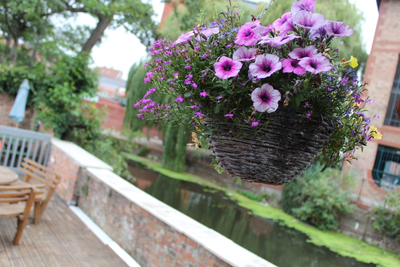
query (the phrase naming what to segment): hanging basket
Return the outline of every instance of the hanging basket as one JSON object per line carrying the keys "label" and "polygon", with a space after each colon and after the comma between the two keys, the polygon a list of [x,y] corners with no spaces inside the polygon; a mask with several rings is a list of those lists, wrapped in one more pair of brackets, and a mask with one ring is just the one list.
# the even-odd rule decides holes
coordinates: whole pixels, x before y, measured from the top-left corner
{"label": "hanging basket", "polygon": [[[223,122],[217,121],[212,118],[205,118],[204,123],[207,128],[214,129],[213,135],[208,137],[209,144],[218,163],[231,177],[238,177],[245,181],[259,183],[274,185],[280,185],[290,182],[304,171],[308,167],[309,167],[320,150],[328,141],[334,127],[326,122],[313,118],[313,120],[308,119],[303,115],[296,113],[289,113],[285,111],[276,111],[267,126],[260,129],[252,127],[248,125],[239,127],[232,122]],[[254,136],[255,129],[259,130],[256,136]],[[248,136],[248,138],[238,136]],[[263,123],[267,121],[260,121]]]}

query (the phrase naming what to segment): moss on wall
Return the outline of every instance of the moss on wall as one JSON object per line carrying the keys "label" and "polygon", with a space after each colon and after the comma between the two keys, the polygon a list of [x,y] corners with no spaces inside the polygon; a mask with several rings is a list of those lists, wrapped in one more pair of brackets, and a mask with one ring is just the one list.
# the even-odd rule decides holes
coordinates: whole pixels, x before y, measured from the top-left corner
{"label": "moss on wall", "polygon": [[271,206],[260,205],[260,203],[219,185],[205,180],[197,176],[186,173],[179,173],[162,167],[159,163],[131,154],[124,154],[127,158],[140,163],[151,169],[171,178],[196,183],[209,188],[216,190],[224,191],[229,198],[237,202],[237,204],[250,210],[253,214],[261,217],[278,221],[285,226],[293,228],[307,235],[309,239],[308,242],[318,246],[324,246],[328,248],[332,251],[342,256],[351,257],[361,262],[377,264],[379,266],[392,267],[396,267],[400,266],[400,256],[392,252],[384,250],[360,240],[345,235],[341,233],[330,231],[325,232],[303,223],[291,216],[285,213],[279,209]]}

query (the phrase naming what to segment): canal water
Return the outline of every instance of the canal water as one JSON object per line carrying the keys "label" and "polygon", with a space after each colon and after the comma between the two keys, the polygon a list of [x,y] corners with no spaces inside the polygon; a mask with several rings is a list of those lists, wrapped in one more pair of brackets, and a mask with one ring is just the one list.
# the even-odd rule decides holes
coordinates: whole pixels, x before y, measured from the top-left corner
{"label": "canal water", "polygon": [[307,235],[270,220],[251,215],[248,210],[235,204],[235,202],[226,198],[225,192],[218,192],[194,183],[173,179],[148,169],[138,163],[130,162],[129,170],[134,177],[133,184],[154,197],[185,214],[206,226],[222,234],[236,243],[279,267],[371,267],[376,265],[362,263],[350,258],[341,256],[324,247],[319,247],[307,242]]}

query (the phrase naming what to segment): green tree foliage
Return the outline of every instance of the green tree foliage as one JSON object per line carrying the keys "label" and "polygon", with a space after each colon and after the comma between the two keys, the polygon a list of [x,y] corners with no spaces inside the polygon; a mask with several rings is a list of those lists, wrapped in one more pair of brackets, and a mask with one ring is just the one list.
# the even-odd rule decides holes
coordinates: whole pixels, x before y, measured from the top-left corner
{"label": "green tree foliage", "polygon": [[338,220],[343,214],[351,212],[354,208],[354,205],[350,204],[354,183],[354,178],[351,173],[341,174],[340,170],[331,168],[327,168],[324,172],[321,172],[322,167],[319,165],[314,165],[304,172],[302,176],[297,178],[285,186],[282,195],[282,205],[285,212],[290,214],[302,221],[306,222],[313,225],[322,230],[329,230],[338,228]]}
{"label": "green tree foliage", "polygon": [[373,227],[379,232],[389,237],[397,239],[400,243],[400,191],[392,190],[385,196],[385,200],[383,205],[374,209],[372,213]]}
{"label": "green tree foliage", "polygon": [[[366,62],[368,57],[362,39],[362,27],[364,20],[364,15],[357,7],[348,0],[339,0],[335,1],[327,0],[317,0],[315,12],[323,14],[326,19],[334,21],[340,20],[346,23],[351,28],[355,30],[353,36],[342,38],[334,41],[333,46],[338,48],[341,57],[349,59],[351,55],[358,59],[359,66],[356,71],[360,68],[365,70]],[[215,19],[215,14],[226,10],[228,0],[180,0],[185,5],[179,5],[175,4],[176,8],[174,12],[165,20],[161,26],[161,36],[169,36],[174,40],[183,32],[187,32],[198,24],[205,23],[209,23]],[[270,8],[261,19],[262,25],[269,25],[285,13],[290,11],[294,0],[276,0]],[[242,13],[243,22],[250,21],[252,16],[257,17],[268,3],[261,2],[256,5],[248,4],[244,5],[244,2],[240,0],[232,0],[232,4],[239,7],[239,9]],[[206,18],[199,21],[199,15]]]}

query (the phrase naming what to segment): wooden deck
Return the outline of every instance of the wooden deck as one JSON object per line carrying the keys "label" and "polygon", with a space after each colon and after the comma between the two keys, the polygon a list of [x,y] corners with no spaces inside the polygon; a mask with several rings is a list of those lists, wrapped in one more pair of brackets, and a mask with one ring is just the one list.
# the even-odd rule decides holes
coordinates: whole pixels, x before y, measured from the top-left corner
{"label": "wooden deck", "polygon": [[58,266],[62,267],[67,266],[97,266],[112,267],[127,266],[110,248],[102,243],[81,221],[57,196],[53,197],[44,213],[40,225],[33,225],[33,212],[29,219],[27,228],[24,231],[21,244],[17,246],[12,245],[12,241],[16,231],[16,218],[0,218],[0,267],[6,267],[10,266],[15,267],[46,266],[53,267]]}

